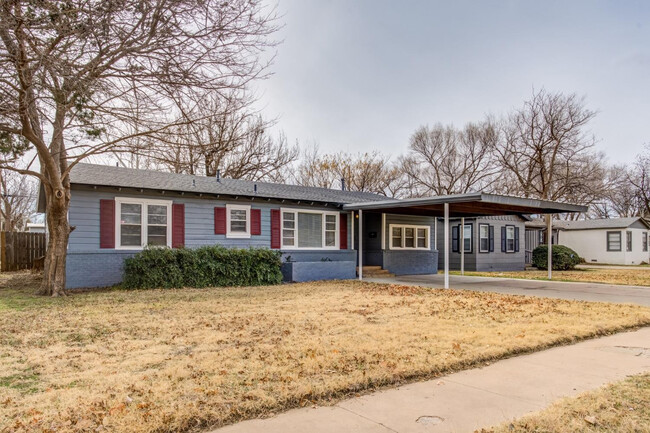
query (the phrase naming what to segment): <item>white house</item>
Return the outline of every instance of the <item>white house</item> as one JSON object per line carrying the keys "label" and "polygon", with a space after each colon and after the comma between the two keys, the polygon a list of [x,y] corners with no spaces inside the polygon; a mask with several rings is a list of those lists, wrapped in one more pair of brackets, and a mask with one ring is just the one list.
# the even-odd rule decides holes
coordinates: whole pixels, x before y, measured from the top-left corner
{"label": "white house", "polygon": [[648,238],[650,230],[650,223],[640,217],[632,217],[628,218],[598,219],[574,221],[554,221],[553,226],[559,230],[558,243],[574,250],[588,263],[618,264],[625,265],[637,265],[643,263],[650,263],[650,255],[648,247]]}

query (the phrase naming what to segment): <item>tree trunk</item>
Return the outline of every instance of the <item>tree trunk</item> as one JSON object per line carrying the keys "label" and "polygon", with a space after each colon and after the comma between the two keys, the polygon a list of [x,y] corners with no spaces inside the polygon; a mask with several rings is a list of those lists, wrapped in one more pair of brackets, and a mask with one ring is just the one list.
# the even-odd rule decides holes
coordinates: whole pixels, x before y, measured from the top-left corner
{"label": "tree trunk", "polygon": [[64,192],[63,189],[59,189],[54,193],[48,193],[49,188],[46,187],[46,219],[49,238],[45,257],[43,278],[40,290],[40,294],[54,297],[61,296],[65,296],[66,276],[66,260],[68,240],[70,232],[70,226],[67,218],[69,205],[69,192]]}

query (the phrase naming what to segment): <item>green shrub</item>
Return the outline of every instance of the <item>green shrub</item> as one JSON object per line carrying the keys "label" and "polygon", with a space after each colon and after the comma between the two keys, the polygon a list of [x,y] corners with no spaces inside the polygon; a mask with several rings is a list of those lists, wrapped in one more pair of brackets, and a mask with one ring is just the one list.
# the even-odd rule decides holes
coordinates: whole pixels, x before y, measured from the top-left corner
{"label": "green shrub", "polygon": [[[575,266],[581,263],[581,259],[575,251],[563,245],[552,245],[552,270],[570,270],[575,268]],[[541,245],[533,250],[532,257],[532,264],[539,269],[545,270],[548,266],[547,259],[548,248],[547,245]]]}
{"label": "green shrub", "polygon": [[218,246],[207,246],[196,249],[181,248],[177,249],[163,248],[146,248],[132,257],[125,260],[125,273],[122,285],[127,288],[169,288],[225,286],[249,286],[278,284],[282,281],[280,252],[261,248],[237,249]]}

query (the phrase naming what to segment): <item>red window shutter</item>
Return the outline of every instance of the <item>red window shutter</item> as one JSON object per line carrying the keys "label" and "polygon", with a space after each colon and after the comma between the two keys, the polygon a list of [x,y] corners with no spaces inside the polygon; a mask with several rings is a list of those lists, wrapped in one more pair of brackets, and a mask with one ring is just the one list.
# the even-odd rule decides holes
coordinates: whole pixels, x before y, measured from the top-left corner
{"label": "red window shutter", "polygon": [[348,215],[343,213],[339,214],[339,223],[340,245],[340,249],[344,250],[348,248]]}
{"label": "red window shutter", "polygon": [[185,210],[184,204],[172,204],[172,248],[182,248],[185,244],[185,220],[184,216],[185,214],[184,210]]}
{"label": "red window shutter", "polygon": [[281,217],[279,209],[271,209],[271,249],[281,249]]}
{"label": "red window shutter", "polygon": [[261,235],[261,210],[259,209],[251,209],[250,214],[251,221],[250,225],[251,235]]}
{"label": "red window shutter", "polygon": [[115,248],[115,201],[113,200],[102,199],[100,202],[100,248]]}
{"label": "red window shutter", "polygon": [[214,226],[215,234],[226,234],[226,207],[214,207]]}

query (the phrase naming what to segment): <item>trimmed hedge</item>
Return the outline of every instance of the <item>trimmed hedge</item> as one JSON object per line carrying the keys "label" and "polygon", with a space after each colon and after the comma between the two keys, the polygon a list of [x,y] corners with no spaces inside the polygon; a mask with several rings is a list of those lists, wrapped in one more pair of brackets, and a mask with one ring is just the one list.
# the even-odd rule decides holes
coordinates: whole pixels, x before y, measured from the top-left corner
{"label": "trimmed hedge", "polygon": [[[581,261],[580,257],[574,250],[562,245],[552,245],[552,270],[570,270],[575,268]],[[533,250],[532,257],[532,264],[539,269],[546,270],[548,266],[547,259],[548,248],[547,245],[541,245]]]}
{"label": "trimmed hedge", "polygon": [[132,257],[125,260],[125,273],[122,286],[126,288],[163,288],[237,286],[249,286],[278,284],[282,281],[280,252],[262,248],[238,249],[219,246],[207,246],[195,249],[183,248],[176,249],[164,248],[146,248]]}

